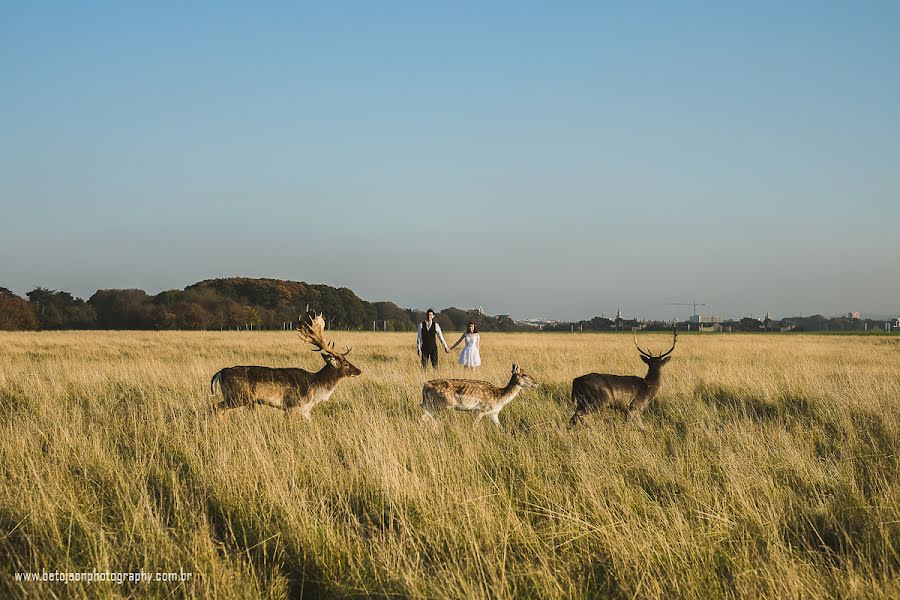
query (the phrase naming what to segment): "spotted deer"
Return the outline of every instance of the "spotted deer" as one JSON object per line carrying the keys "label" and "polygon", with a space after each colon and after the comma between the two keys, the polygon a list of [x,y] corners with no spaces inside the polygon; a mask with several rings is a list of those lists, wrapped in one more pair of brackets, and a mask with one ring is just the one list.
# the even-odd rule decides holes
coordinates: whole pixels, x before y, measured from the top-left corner
{"label": "spotted deer", "polygon": [[661,384],[661,369],[671,359],[669,355],[674,350],[677,339],[677,332],[673,327],[673,344],[669,350],[656,356],[637,345],[636,331],[634,335],[634,342],[641,356],[641,360],[649,366],[645,377],[591,373],[575,378],[572,383],[571,398],[575,405],[575,411],[569,422],[570,427],[574,427],[583,415],[609,407],[619,410],[625,414],[626,420],[634,419],[640,428],[644,428],[641,414],[659,391]]}
{"label": "spotted deer", "polygon": [[488,416],[498,428],[502,430],[498,415],[501,410],[518,395],[523,388],[535,388],[540,386],[529,375],[521,371],[518,364],[513,364],[509,383],[501,388],[487,382],[461,379],[441,379],[428,381],[423,385],[422,394],[423,421],[435,422],[434,414],[444,408],[462,410],[477,411],[474,427],[477,427],[483,417]]}
{"label": "spotted deer", "polygon": [[309,420],[313,408],[330,397],[341,380],[348,377],[358,377],[362,371],[348,361],[347,356],[351,349],[347,348],[344,352],[337,352],[334,348],[334,342],[326,340],[324,334],[325,321],[321,315],[309,316],[309,322],[301,324],[297,331],[301,338],[315,347],[314,351],[320,352],[325,364],[320,370],[314,373],[298,368],[273,368],[261,366],[236,366],[222,369],[213,376],[210,383],[212,395],[218,383],[224,399],[213,407],[214,412],[221,416],[236,408],[243,406],[254,408],[257,403],[283,409],[286,418],[299,412],[305,420]]}

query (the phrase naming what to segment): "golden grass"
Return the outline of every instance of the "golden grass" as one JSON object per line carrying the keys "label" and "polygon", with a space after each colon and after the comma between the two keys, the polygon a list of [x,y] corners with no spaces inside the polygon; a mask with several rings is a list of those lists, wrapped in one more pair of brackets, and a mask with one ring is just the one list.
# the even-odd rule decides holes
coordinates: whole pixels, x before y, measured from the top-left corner
{"label": "golden grass", "polygon": [[[275,409],[238,410],[223,422],[207,419],[209,378],[220,368],[240,364],[318,368],[321,360],[290,333],[72,333],[0,333],[0,532],[0,595],[205,597],[388,596],[441,598],[586,597],[898,597],[900,569],[900,338],[761,335],[683,335],[664,374],[664,387],[645,415],[646,432],[625,424],[618,413],[589,415],[578,430],[568,431],[570,379],[591,371],[644,374],[629,336],[586,334],[484,334],[482,378],[502,385],[513,361],[545,386],[524,392],[501,413],[502,433],[486,421],[474,432],[470,413],[442,413],[437,430],[418,424],[421,383],[412,334],[335,333],[338,344],[350,343],[363,377],[342,383],[330,401],[313,410],[313,422],[287,420]],[[192,571],[195,578],[187,584],[16,583],[15,571]],[[451,356],[442,354],[441,376],[463,375]],[[647,334],[641,341],[661,350],[671,338]]]}

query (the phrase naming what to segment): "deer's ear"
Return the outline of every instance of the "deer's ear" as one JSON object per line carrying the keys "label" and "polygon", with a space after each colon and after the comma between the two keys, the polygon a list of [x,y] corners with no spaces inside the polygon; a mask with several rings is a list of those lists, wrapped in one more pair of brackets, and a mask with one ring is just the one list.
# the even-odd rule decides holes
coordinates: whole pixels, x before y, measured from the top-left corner
{"label": "deer's ear", "polygon": [[323,352],[322,351],[321,355],[324,361],[328,364],[332,366],[337,366],[337,361],[336,359],[333,355]]}
{"label": "deer's ear", "polygon": [[671,356],[667,357],[666,357],[662,360],[661,365],[662,366],[668,363],[671,358]]}
{"label": "deer's ear", "polygon": [[512,368],[512,373],[515,374],[519,372],[519,366],[517,363],[513,363]]}
{"label": "deer's ear", "polygon": [[649,357],[642,355],[640,357],[642,361],[649,365],[650,363]]}

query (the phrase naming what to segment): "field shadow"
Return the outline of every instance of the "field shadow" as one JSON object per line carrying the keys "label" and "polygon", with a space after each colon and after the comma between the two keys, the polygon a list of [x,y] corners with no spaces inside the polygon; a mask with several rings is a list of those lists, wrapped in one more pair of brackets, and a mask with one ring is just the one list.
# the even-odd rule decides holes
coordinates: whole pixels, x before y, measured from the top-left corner
{"label": "field shadow", "polygon": [[253,521],[252,514],[213,496],[206,498],[205,511],[211,535],[227,555],[244,557],[258,570],[259,577],[275,569],[287,580],[288,597],[310,599],[328,598],[339,595],[337,591],[328,588],[321,567],[292,541],[279,534],[289,526],[275,515],[268,515],[277,521],[273,523],[262,523]]}
{"label": "field shadow", "polygon": [[783,393],[772,401],[768,400],[749,391],[720,384],[701,382],[695,386],[694,397],[730,419],[745,419],[760,422],[773,422],[788,424],[796,422],[822,424],[823,420],[814,403],[806,397],[788,392]]}
{"label": "field shadow", "polygon": [[895,570],[899,567],[886,549],[900,543],[900,529],[894,527],[893,535],[886,529],[879,514],[848,485],[837,486],[834,493],[824,505],[818,503],[795,506],[794,510],[783,517],[780,529],[784,540],[791,547],[816,559],[837,567],[847,564],[859,566],[870,565],[877,569]]}
{"label": "field shadow", "polygon": [[375,352],[366,355],[365,359],[367,363],[380,363],[393,364],[401,362],[401,360],[406,363],[407,358],[379,352]]}
{"label": "field shadow", "polygon": [[583,566],[583,574],[585,578],[585,597],[594,598],[623,599],[633,597],[625,591],[615,572],[612,558],[606,553],[602,553]]}
{"label": "field shadow", "polygon": [[7,418],[15,416],[19,414],[33,412],[35,407],[34,402],[27,394],[8,387],[0,388],[0,416]]}
{"label": "field shadow", "polygon": [[[900,447],[900,436],[895,429],[888,426],[887,421],[895,417],[878,412],[854,408],[850,410],[850,420],[854,433],[852,447],[848,453],[852,457],[854,465],[854,479],[865,498],[870,499],[885,493],[889,481],[895,478],[889,474],[897,473],[897,454]],[[900,527],[897,527],[898,537],[900,537]],[[897,546],[900,547],[900,538]]]}
{"label": "field shadow", "polygon": [[685,489],[676,479],[672,473],[661,470],[655,471],[640,467],[629,471],[628,475],[630,480],[635,482],[643,491],[650,500],[658,504],[675,504],[680,500]]}
{"label": "field shadow", "polygon": [[261,590],[272,584],[266,579],[277,573],[283,577],[287,587],[287,598],[333,598],[338,591],[329,588],[321,568],[312,558],[313,554],[300,547],[284,533],[291,529],[286,515],[271,507],[248,506],[245,500],[233,500],[229,497],[222,497],[188,484],[203,479],[197,470],[203,467],[177,449],[169,449],[164,463],[149,471],[145,484],[145,491],[156,516],[167,529],[177,530],[204,525],[223,558],[244,560],[252,566]]}

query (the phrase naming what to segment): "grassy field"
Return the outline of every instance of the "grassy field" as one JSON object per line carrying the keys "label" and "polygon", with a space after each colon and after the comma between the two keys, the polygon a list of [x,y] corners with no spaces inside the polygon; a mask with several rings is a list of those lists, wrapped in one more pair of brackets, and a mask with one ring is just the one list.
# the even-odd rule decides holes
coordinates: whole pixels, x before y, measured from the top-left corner
{"label": "grassy field", "polygon": [[[646,431],[624,423],[618,413],[590,415],[582,428],[568,431],[570,379],[591,371],[644,375],[630,336],[586,334],[484,334],[481,378],[505,384],[513,360],[544,386],[525,391],[501,413],[502,433],[486,420],[474,431],[471,413],[443,413],[436,429],[418,423],[422,374],[417,365],[413,334],[335,333],[337,344],[353,344],[352,361],[364,371],[361,378],[341,383],[331,400],[314,410],[312,421],[287,420],[274,408],[241,409],[223,421],[208,418],[210,376],[225,365],[254,364],[318,369],[322,362],[291,333],[0,333],[0,597],[245,597],[388,596],[442,598],[900,597],[900,337],[737,335],[682,336],[665,371],[662,390],[645,415]],[[18,582],[14,574],[40,571],[192,572],[188,582],[102,583]],[[641,341],[658,350],[667,348],[670,336],[646,334]],[[462,376],[451,356],[442,354],[441,376]]]}

